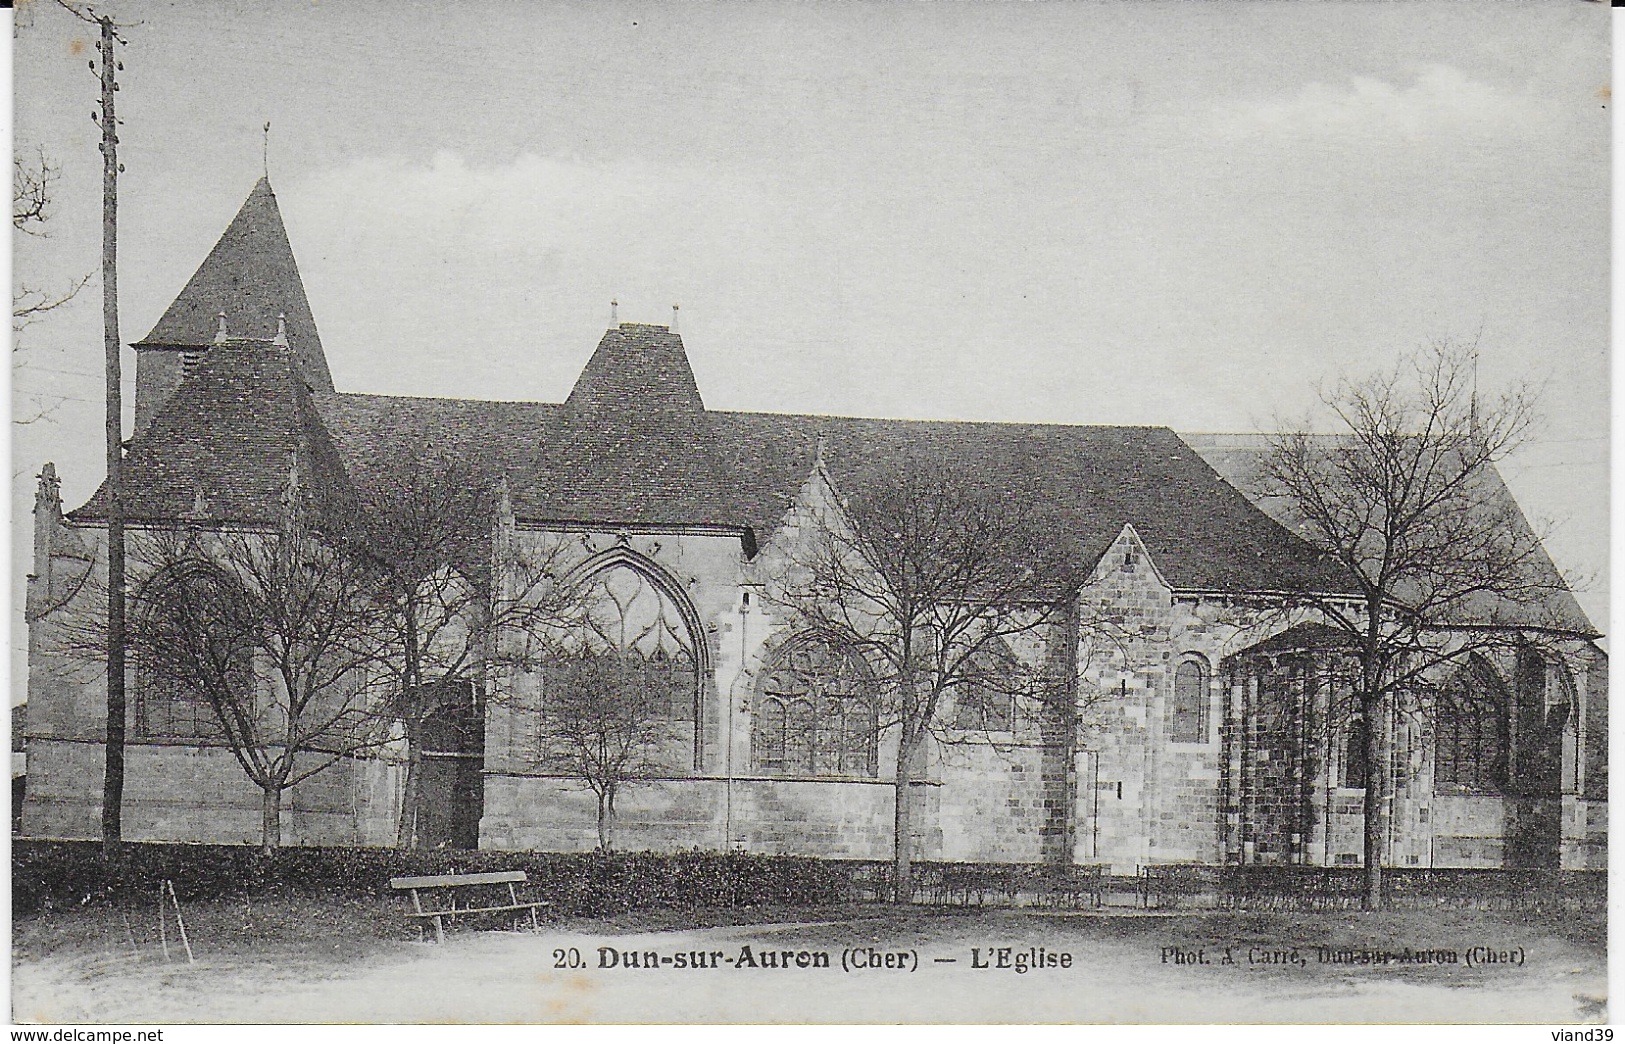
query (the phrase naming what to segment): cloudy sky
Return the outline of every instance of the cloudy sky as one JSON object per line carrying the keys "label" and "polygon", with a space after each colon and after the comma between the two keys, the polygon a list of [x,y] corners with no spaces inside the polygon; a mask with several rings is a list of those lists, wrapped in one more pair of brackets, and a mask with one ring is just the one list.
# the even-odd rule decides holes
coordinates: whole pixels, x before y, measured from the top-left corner
{"label": "cloudy sky", "polygon": [[[262,124],[270,120],[269,167],[337,384],[347,391],[558,401],[606,327],[612,296],[623,320],[669,322],[673,302],[705,400],[711,407],[935,418],[1162,424],[1189,431],[1258,431],[1312,409],[1316,382],[1373,369],[1428,340],[1479,341],[1485,385],[1532,377],[1547,382],[1545,428],[1505,469],[1530,514],[1554,524],[1550,546],[1561,567],[1592,578],[1581,601],[1606,628],[1608,352],[1608,9],[1584,3],[790,4],[247,2],[108,4],[132,22],[122,57],[121,305],[124,341],[143,337],[190,276],[262,172]],[[85,28],[37,0],[18,13],[16,135],[19,148],[43,147],[63,171],[49,237],[19,244],[16,277],[54,287],[98,269],[99,171]],[[16,576],[26,572],[32,476],[52,458],[75,505],[101,478],[99,298],[94,280],[78,302],[23,331],[14,357]]]}

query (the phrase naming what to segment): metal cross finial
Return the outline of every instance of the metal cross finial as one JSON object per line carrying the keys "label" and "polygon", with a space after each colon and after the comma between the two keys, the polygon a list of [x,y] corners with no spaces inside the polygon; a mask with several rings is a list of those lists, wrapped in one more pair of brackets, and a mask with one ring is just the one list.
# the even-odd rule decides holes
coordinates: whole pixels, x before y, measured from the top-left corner
{"label": "metal cross finial", "polygon": [[269,133],[271,125],[269,119],[264,125],[263,129],[262,150],[262,173],[268,181],[268,151]]}
{"label": "metal cross finial", "polygon": [[679,305],[674,303],[672,307],[672,320],[670,328],[672,333],[678,333],[678,319]]}
{"label": "metal cross finial", "polygon": [[611,325],[613,326],[618,325],[618,300],[612,298],[611,305]]}

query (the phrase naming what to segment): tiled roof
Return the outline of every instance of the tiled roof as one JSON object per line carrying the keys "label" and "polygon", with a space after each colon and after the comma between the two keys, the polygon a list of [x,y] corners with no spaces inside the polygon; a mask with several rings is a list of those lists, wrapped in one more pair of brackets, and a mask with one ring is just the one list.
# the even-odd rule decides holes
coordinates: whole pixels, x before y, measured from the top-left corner
{"label": "tiled roof", "polygon": [[[515,513],[530,520],[747,526],[762,541],[772,533],[812,468],[821,436],[827,468],[843,491],[857,495],[916,456],[952,463],[994,493],[1013,497],[1011,508],[1032,523],[1036,539],[1056,542],[1082,578],[1126,525],[1132,523],[1164,576],[1180,590],[1341,590],[1347,581],[1303,542],[1269,519],[1168,429],[918,421],[690,410],[628,412],[617,402],[605,411],[573,413],[568,405],[334,394],[314,397],[356,483],[374,489],[390,481],[394,469],[441,455],[482,462],[493,480],[500,474],[515,492]],[[555,496],[545,484],[573,474],[592,481]],[[604,424],[601,433],[582,429],[587,418]],[[690,430],[692,442],[677,442],[673,430]],[[614,465],[593,475],[594,461]],[[685,471],[702,479],[692,485],[684,481]]]}
{"label": "tiled roof", "polygon": [[680,339],[665,326],[622,324],[606,332],[568,397],[545,431],[537,431],[535,466],[531,474],[514,486],[515,515],[536,520],[582,522],[711,525],[743,529],[746,523],[719,462],[715,438]]}
{"label": "tiled roof", "polygon": [[1347,579],[1301,540],[1283,530],[1218,475],[1168,428],[913,421],[722,412],[710,414],[716,443],[732,474],[742,513],[764,535],[772,529],[812,467],[821,435],[829,475],[843,492],[858,497],[866,486],[885,482],[910,460],[924,459],[948,464],[1009,504],[1033,529],[1033,539],[1056,544],[1061,557],[1076,568],[1070,582],[1079,584],[1127,524],[1132,524],[1164,577],[1177,589],[1230,591],[1343,590]]}
{"label": "tiled roof", "polygon": [[307,382],[317,391],[332,391],[333,385],[315,323],[274,194],[267,180],[262,177],[195,274],[149,334],[136,344],[145,347],[196,347],[213,345],[218,330],[220,313],[224,312],[229,337],[269,341],[276,336],[279,315],[285,315],[288,344]]}
{"label": "tiled roof", "polygon": [[[125,460],[126,517],[132,521],[189,519],[274,524],[278,519],[296,453],[304,486],[310,497],[342,501],[354,495],[343,461],[287,351],[259,345],[226,344],[208,352],[146,429],[133,438]],[[105,519],[108,492],[105,483],[86,504],[71,514],[75,520]]]}
{"label": "tiled roof", "polygon": [[1354,638],[1345,629],[1319,622],[1311,621],[1294,625],[1239,652],[1235,656],[1258,655],[1278,655],[1291,653],[1353,648],[1355,644]]}
{"label": "tiled roof", "polygon": [[[516,515],[534,523],[718,525],[764,541],[777,527],[821,452],[833,481],[858,504],[915,460],[952,469],[1008,505],[1031,529],[1033,543],[1053,549],[1073,570],[1066,583],[1080,584],[1126,524],[1133,526],[1165,579],[1183,592],[1350,591],[1349,577],[1295,533],[1281,503],[1248,497],[1260,441],[1179,436],[1167,428],[915,421],[706,411],[680,339],[667,327],[623,323],[607,331],[563,405],[336,393],[274,194],[262,178],[198,271],[140,346],[210,349],[127,452],[128,518],[274,522],[294,455],[306,463],[312,495],[353,503],[357,494],[387,497],[410,470],[453,459],[471,466],[475,482],[507,481]],[[105,518],[105,487],[72,517]],[[1559,608],[1587,631],[1584,615],[1564,588]],[[287,348],[273,346],[279,315],[285,316]],[[232,343],[215,343],[221,311]]]}
{"label": "tiled roof", "polygon": [[556,404],[318,392],[312,399],[343,455],[352,479],[365,488],[378,491],[403,467],[444,458],[464,461],[494,484],[498,477],[506,479],[510,488],[530,479],[536,470],[544,438],[562,407]]}
{"label": "tiled roof", "polygon": [[[1461,610],[1470,620],[1553,628],[1591,636],[1597,633],[1544,548],[1501,476],[1492,469],[1486,474],[1485,510],[1495,512],[1518,530],[1519,543],[1529,540],[1535,551],[1528,563],[1530,589],[1539,595],[1532,604],[1518,604],[1506,599],[1483,596]],[[1245,492],[1276,520],[1295,532],[1308,534],[1308,527],[1294,512],[1291,502],[1283,497],[1270,495],[1262,473],[1262,463],[1269,450],[1271,436],[1264,434],[1185,434],[1181,437],[1229,482]],[[1336,435],[1325,435],[1327,441],[1338,439]]]}
{"label": "tiled roof", "polygon": [[[202,488],[211,514],[243,521],[274,519],[292,448],[301,445],[336,483],[353,481],[360,492],[386,496],[391,485],[404,486],[402,470],[449,458],[474,464],[482,482],[506,478],[518,517],[536,522],[709,525],[747,530],[760,541],[773,532],[813,466],[821,439],[827,469],[843,492],[860,499],[916,459],[946,465],[993,495],[1031,525],[1033,542],[1052,548],[1072,569],[1068,584],[1080,583],[1126,524],[1132,524],[1165,578],[1177,589],[1230,591],[1341,590],[1345,579],[1311,548],[1265,515],[1169,429],[920,421],[705,411],[678,338],[665,328],[627,325],[608,331],[568,401],[561,405],[344,394],[306,394],[286,354],[266,349],[214,350],[132,447],[129,458],[131,518],[186,518]],[[75,516],[100,517],[102,493]]]}

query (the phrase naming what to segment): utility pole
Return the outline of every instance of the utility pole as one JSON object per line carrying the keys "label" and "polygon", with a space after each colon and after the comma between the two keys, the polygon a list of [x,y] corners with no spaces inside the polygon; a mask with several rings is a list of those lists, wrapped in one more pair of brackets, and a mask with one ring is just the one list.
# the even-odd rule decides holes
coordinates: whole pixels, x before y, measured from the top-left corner
{"label": "utility pole", "polygon": [[102,266],[106,399],[105,414],[108,515],[107,709],[102,824],[104,855],[114,861],[121,853],[126,727],[125,656],[126,628],[121,365],[117,297],[117,125],[115,110],[116,78],[115,25],[109,16],[96,17],[100,27],[101,90],[100,123],[103,138],[99,146],[103,159],[103,251]]}

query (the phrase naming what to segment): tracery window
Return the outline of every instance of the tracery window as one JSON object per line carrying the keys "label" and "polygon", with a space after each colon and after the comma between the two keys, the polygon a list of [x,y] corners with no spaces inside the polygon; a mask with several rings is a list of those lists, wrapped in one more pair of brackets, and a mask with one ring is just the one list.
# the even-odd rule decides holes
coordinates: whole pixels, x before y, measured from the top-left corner
{"label": "tracery window", "polygon": [[146,739],[221,740],[226,734],[207,694],[226,685],[236,708],[254,714],[254,684],[251,650],[238,632],[241,591],[230,579],[208,565],[175,566],[151,578],[136,598],[134,626],[142,632],[135,637],[134,734]]}
{"label": "tracery window", "polygon": [[1180,662],[1175,671],[1172,697],[1168,705],[1167,734],[1170,742],[1199,743],[1208,741],[1209,679],[1206,662],[1194,657],[1189,657]]}
{"label": "tracery window", "polygon": [[829,640],[813,636],[792,643],[776,652],[763,674],[753,715],[752,758],[758,771],[781,775],[876,775],[878,712],[868,671],[855,651]]}
{"label": "tracery window", "polygon": [[[652,705],[658,715],[672,721],[695,722],[699,695],[699,666],[692,633],[677,605],[640,570],[618,565],[599,572],[583,587],[583,610],[571,642],[579,659],[603,658],[603,666],[613,665],[614,673]],[[550,674],[580,674],[582,664],[566,659],[551,665]]]}
{"label": "tracery window", "polygon": [[1508,762],[1508,695],[1505,687],[1488,664],[1475,655],[1439,692],[1435,717],[1435,784],[1477,791],[1502,791],[1506,785]]}

